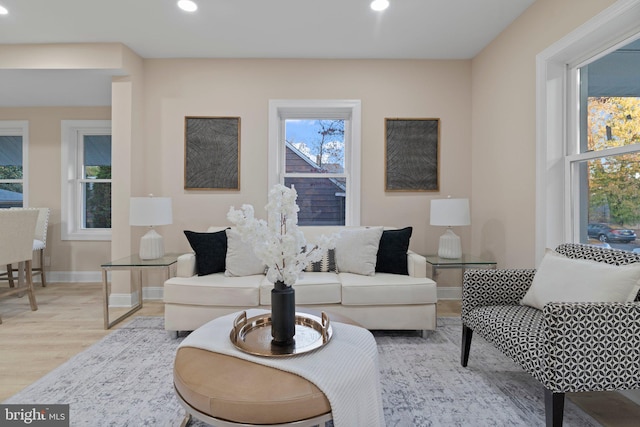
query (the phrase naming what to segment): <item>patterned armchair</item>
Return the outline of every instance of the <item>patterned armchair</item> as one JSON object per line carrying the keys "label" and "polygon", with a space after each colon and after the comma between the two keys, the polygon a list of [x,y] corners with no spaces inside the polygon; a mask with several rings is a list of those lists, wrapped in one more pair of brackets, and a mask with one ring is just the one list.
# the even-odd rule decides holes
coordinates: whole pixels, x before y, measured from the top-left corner
{"label": "patterned armchair", "polygon": [[[472,338],[474,332],[493,344],[545,386],[546,426],[562,426],[564,397],[566,392],[601,391],[640,389],[640,293],[634,302],[620,303],[547,303],[542,311],[519,304],[532,282],[535,273],[533,269],[505,270],[466,270],[463,281],[462,314],[463,327],[461,353],[462,366],[467,366]],[[580,244],[562,244],[555,251],[569,258],[593,260],[615,265],[624,265],[640,261],[640,254]]]}

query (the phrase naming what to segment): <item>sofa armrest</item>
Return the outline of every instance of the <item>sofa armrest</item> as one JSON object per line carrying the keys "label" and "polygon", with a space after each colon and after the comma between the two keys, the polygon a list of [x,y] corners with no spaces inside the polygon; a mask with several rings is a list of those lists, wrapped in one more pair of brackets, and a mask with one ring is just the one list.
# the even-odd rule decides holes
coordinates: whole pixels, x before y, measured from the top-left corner
{"label": "sofa armrest", "polygon": [[640,301],[626,303],[547,303],[542,311],[546,327],[546,363],[547,387],[558,392],[602,391],[607,390],[640,389]]}
{"label": "sofa armrest", "polygon": [[518,305],[520,301],[524,296],[531,285],[535,273],[535,269],[466,269],[463,277],[462,300],[462,318],[465,319],[467,314],[476,307],[496,305]]}
{"label": "sofa armrest", "polygon": [[407,256],[407,262],[408,272],[409,276],[419,278],[426,278],[426,258],[412,251],[408,251]]}
{"label": "sofa armrest", "polygon": [[196,266],[195,254],[191,253],[187,253],[179,256],[177,261],[176,277],[192,277],[197,273]]}

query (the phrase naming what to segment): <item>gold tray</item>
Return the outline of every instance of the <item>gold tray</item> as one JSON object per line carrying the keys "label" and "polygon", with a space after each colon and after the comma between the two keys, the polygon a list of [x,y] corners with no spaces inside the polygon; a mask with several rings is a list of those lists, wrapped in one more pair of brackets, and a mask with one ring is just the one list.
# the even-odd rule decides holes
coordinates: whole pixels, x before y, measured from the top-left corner
{"label": "gold tray", "polygon": [[288,346],[272,345],[271,326],[271,314],[267,313],[248,318],[245,310],[235,319],[230,335],[231,342],[240,350],[253,355],[273,357],[282,357],[305,353],[320,348],[328,343],[333,333],[328,316],[323,311],[321,318],[307,313],[295,312],[295,330],[294,343]]}

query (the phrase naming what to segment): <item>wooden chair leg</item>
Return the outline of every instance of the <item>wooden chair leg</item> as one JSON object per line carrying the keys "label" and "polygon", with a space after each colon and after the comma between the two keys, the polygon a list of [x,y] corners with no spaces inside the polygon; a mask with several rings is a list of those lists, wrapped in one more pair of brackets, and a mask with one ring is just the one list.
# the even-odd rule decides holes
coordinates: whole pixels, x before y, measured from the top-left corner
{"label": "wooden chair leg", "polygon": [[45,275],[44,254],[44,250],[42,249],[38,251],[40,255],[39,258],[40,266],[39,264],[40,269],[39,272],[40,270],[41,283],[42,287],[47,287]]}
{"label": "wooden chair leg", "polygon": [[461,366],[466,367],[467,365],[470,351],[470,347],[472,339],[473,334],[473,330],[467,326],[463,324],[462,334],[461,353]]}
{"label": "wooden chair leg", "polygon": [[32,264],[32,260],[28,260],[25,262],[26,272],[26,283],[31,309],[32,311],[36,311],[38,309],[36,301],[33,287]]}
{"label": "wooden chair leg", "polygon": [[14,279],[13,274],[13,269],[11,264],[8,264],[6,267],[7,275],[9,283],[9,285],[11,288],[15,287]]}
{"label": "wooden chair leg", "polygon": [[561,427],[563,423],[563,414],[565,393],[557,393],[552,391],[545,388],[545,405],[546,427]]}

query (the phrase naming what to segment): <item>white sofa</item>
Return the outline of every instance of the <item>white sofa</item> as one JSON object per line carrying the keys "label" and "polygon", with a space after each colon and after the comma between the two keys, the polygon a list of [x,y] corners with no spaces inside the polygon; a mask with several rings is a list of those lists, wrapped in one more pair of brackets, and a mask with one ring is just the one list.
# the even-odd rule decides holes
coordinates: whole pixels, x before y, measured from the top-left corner
{"label": "white sofa", "polygon": [[[346,316],[368,329],[419,330],[433,330],[436,326],[436,305],[437,299],[436,282],[426,277],[426,259],[422,256],[407,250],[406,254],[408,275],[377,272],[371,276],[346,272],[305,272],[294,285],[296,305]],[[270,308],[270,292],[273,286],[263,274],[253,274],[233,277],[229,276],[229,271],[197,276],[196,256],[193,252],[179,256],[176,276],[166,281],[164,285],[165,319],[165,329],[173,333],[193,330],[217,317],[250,308]],[[324,226],[320,227],[300,227],[308,243],[313,243],[320,234],[359,232],[363,227]],[[340,261],[340,238],[336,250],[336,260]],[[220,227],[211,227],[207,232],[213,232],[224,229]],[[227,252],[227,269],[229,266],[229,252]]]}

